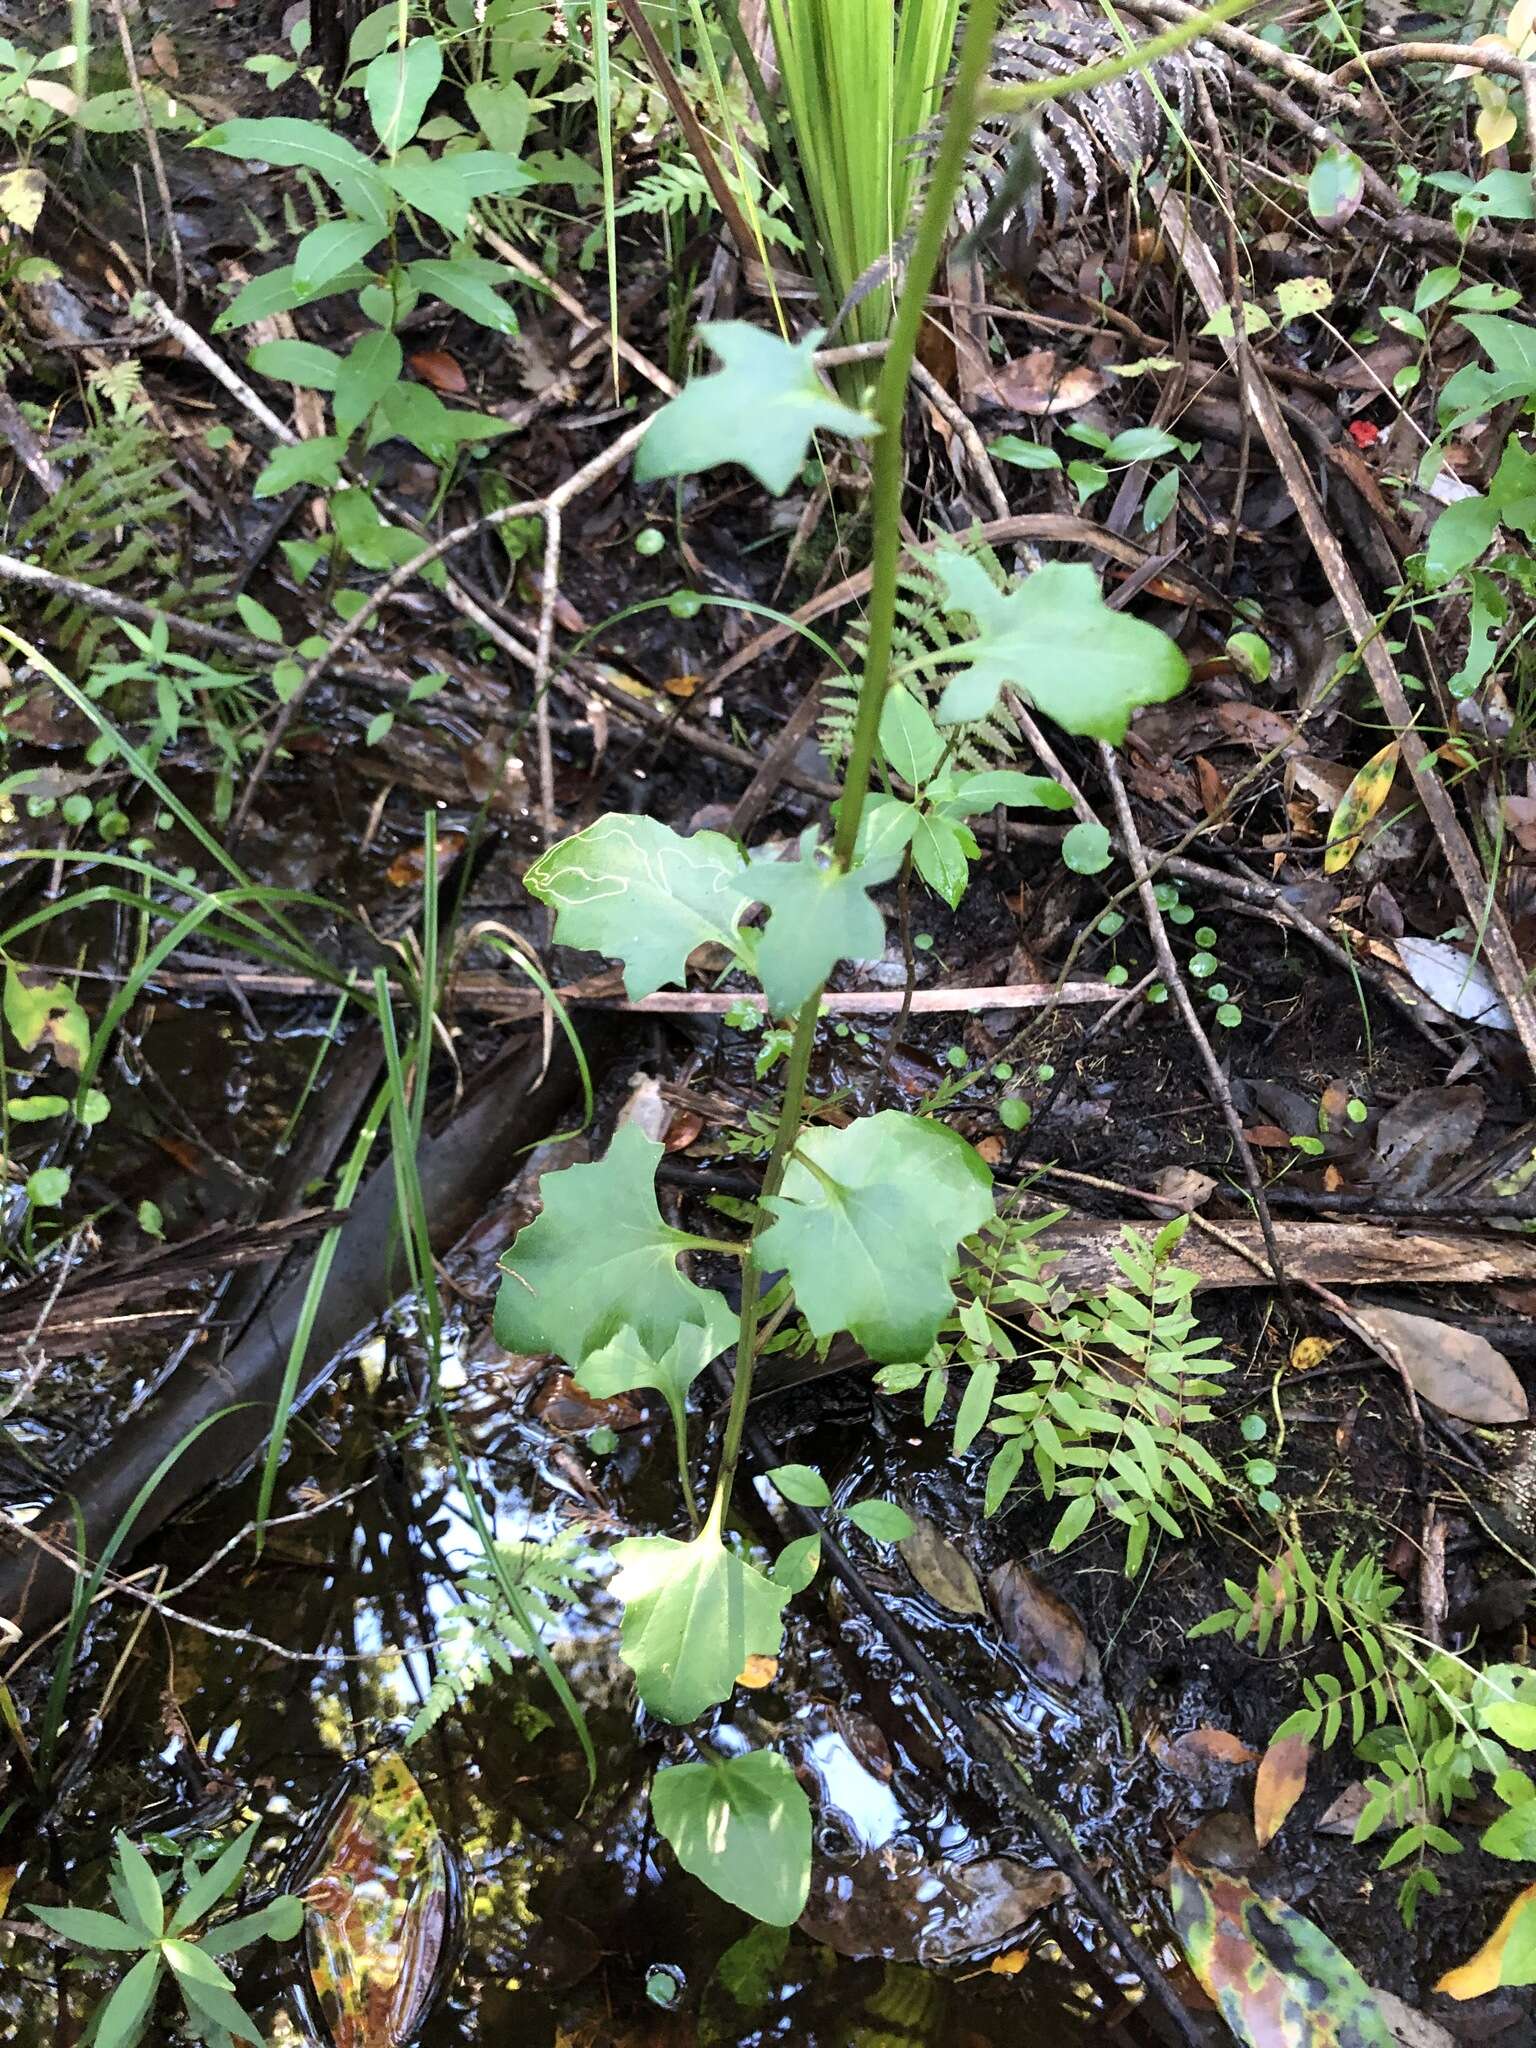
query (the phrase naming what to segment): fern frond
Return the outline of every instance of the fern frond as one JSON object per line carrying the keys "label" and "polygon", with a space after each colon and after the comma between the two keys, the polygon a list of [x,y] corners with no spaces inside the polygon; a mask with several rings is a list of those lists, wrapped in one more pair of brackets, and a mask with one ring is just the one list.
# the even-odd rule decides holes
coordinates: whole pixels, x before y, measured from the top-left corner
{"label": "fern frond", "polygon": [[[50,463],[67,479],[57,494],[43,504],[17,529],[12,549],[58,575],[103,589],[121,586],[142,570],[154,578],[160,600],[174,604],[178,591],[173,535],[159,525],[183,504],[170,449],[156,429],[136,415],[93,423],[77,440],[50,450]],[[43,616],[61,636],[76,641],[79,661],[87,666],[113,623],[109,616],[56,596],[46,605]]]}
{"label": "fern frond", "polygon": [[[507,1602],[498,1573],[485,1561],[463,1574],[455,1604],[444,1614],[435,1647],[437,1669],[431,1687],[407,1734],[407,1745],[415,1743],[490,1676],[510,1673],[516,1659],[532,1650],[530,1630]],[[595,1568],[595,1560],[578,1531],[567,1530],[546,1543],[530,1542],[496,1545],[502,1567],[517,1592],[527,1623],[540,1633],[555,1624],[558,1611],[580,1598]]]}
{"label": "fern frond", "polygon": [[[946,657],[964,637],[945,618],[943,589],[928,567],[919,560],[904,567],[899,580],[892,657],[892,678],[904,682],[933,709],[949,677]],[[1023,742],[1017,720],[1005,697],[988,718],[943,729],[954,745],[950,766],[966,771],[979,771],[1018,761]],[[860,669],[868,648],[862,626],[857,625],[849,629],[845,642],[854,674],[825,685],[819,727],[822,750],[834,764],[845,759],[850,749],[860,681]],[[1007,587],[1008,578],[993,550],[982,545],[971,551],[1001,589]]]}

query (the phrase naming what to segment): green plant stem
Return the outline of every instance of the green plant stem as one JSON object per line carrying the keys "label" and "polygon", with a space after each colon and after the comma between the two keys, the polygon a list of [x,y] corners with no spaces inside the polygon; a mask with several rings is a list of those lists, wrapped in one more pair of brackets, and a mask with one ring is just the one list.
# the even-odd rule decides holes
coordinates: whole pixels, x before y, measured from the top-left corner
{"label": "green plant stem", "polygon": [[874,447],[873,478],[874,536],[867,652],[833,854],[844,870],[851,865],[877,744],[880,720],[890,676],[901,547],[901,508],[905,469],[903,435],[906,396],[929,291],[941,256],[966,159],[999,15],[999,0],[972,0],[942,138],[878,384],[874,412],[881,430]]}
{"label": "green plant stem", "polygon": [[[901,546],[900,517],[904,467],[902,439],[906,394],[929,289],[940,258],[971,135],[980,83],[988,66],[1001,0],[972,0],[955,86],[877,394],[876,413],[882,428],[875,454],[875,547],[872,571],[870,639],[834,854],[843,867],[849,866],[868,784],[889,673]],[[798,1012],[786,1073],[782,1105],[742,1273],[741,1314],[735,1372],[710,1523],[722,1524],[737,1470],[751,1393],[760,1306],[755,1242],[767,1219],[761,1202],[778,1192],[802,1119],[822,993],[819,987]]]}
{"label": "green plant stem", "polygon": [[760,1308],[760,1276],[755,1254],[756,1238],[768,1220],[761,1201],[777,1194],[800,1126],[820,1007],[820,990],[799,1011],[785,1075],[785,1089],[757,1212],[742,1269],[740,1326],[731,1401],[725,1428],[720,1467],[711,1519],[723,1519],[737,1469],[751,1391]]}

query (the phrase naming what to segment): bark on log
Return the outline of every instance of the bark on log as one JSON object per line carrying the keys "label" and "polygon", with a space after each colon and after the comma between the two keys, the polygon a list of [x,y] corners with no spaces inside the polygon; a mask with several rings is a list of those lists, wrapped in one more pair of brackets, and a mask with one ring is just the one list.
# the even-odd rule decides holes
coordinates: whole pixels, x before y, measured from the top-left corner
{"label": "bark on log", "polygon": [[[175,1464],[140,1513],[118,1561],[197,1495],[236,1472],[265,1450],[308,1279],[308,1264],[273,1292],[217,1370],[189,1359],[70,1479],[84,1519],[86,1557],[96,1558],[165,1453],[210,1417],[218,1417]],[[440,1256],[465,1232],[514,1171],[517,1153],[553,1132],[575,1094],[575,1063],[561,1038],[541,1079],[537,1038],[495,1061],[473,1085],[441,1133],[424,1138],[417,1160],[433,1249]],[[338,1354],[403,1292],[407,1280],[397,1231],[394,1168],[386,1151],[347,1215],[300,1379],[299,1401],[307,1400],[330,1375]],[[0,1524],[0,1612],[29,1638],[67,1611],[77,1576],[18,1530]],[[38,1525],[49,1541],[74,1554],[74,1519],[67,1498],[53,1503]]]}

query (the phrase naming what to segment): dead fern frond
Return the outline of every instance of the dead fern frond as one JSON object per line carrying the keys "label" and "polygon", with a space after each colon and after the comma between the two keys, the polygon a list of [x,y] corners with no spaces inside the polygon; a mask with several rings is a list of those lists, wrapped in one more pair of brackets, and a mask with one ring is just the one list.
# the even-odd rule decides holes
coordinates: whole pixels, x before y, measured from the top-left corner
{"label": "dead fern frond", "polygon": [[[1098,201],[1107,168],[1135,180],[1166,158],[1195,113],[1197,73],[1215,90],[1225,78],[1217,52],[1198,43],[1112,82],[1047,103],[1030,117],[1027,132],[1016,116],[996,116],[983,122],[974,136],[964,198],[958,211],[962,227],[972,234],[984,220],[990,233],[1017,223],[1033,233],[1079,215]],[[1027,10],[995,44],[991,74],[1000,83],[1021,85],[1068,74],[1122,53],[1126,46],[1106,23],[1066,16],[1060,8]],[[1038,172],[1009,189],[1027,133]],[[1000,195],[1011,203],[997,208]]]}

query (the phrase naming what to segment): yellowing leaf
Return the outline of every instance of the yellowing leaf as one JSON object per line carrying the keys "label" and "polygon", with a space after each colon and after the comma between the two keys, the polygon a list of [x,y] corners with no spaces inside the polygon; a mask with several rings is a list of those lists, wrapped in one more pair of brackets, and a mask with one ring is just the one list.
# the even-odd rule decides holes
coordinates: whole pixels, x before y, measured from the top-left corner
{"label": "yellowing leaf", "polygon": [[1304,315],[1320,313],[1332,303],[1335,295],[1332,287],[1326,279],[1319,277],[1303,277],[1282,281],[1276,289],[1276,302],[1282,320],[1287,323]]}
{"label": "yellowing leaf", "polygon": [[1298,1340],[1293,1349],[1289,1362],[1291,1370],[1310,1371],[1321,1365],[1338,1346],[1338,1340],[1312,1336]]}
{"label": "yellowing leaf", "polygon": [[11,170],[0,177],[0,216],[27,232],[34,229],[40,216],[46,193],[46,179],[41,171],[31,168]]}
{"label": "yellowing leaf", "polygon": [[[1520,1931],[1522,1945],[1528,1948],[1532,1941],[1531,1927],[1536,1925],[1536,1884],[1531,1884],[1519,1894],[1484,1945],[1466,1962],[1445,1974],[1435,1986],[1435,1990],[1458,2000],[1474,1999],[1498,1988],[1506,1981],[1528,1981],[1512,1977],[1506,1980],[1505,1969],[1512,1938]],[[1521,1922],[1532,1923],[1523,1928]]]}
{"label": "yellowing leaf", "polygon": [[1504,87],[1485,73],[1473,75],[1472,84],[1480,109],[1475,126],[1475,133],[1483,154],[1487,156],[1508,144],[1518,132],[1518,120]]}
{"label": "yellowing leaf", "polygon": [[993,1958],[988,1967],[991,1973],[1006,1976],[1018,1975],[1027,1966],[1029,1959],[1029,1950],[1011,1950]]}
{"label": "yellowing leaf", "polygon": [[1330,822],[1324,859],[1324,872],[1330,874],[1344,870],[1359,850],[1363,833],[1382,808],[1395,776],[1400,750],[1398,741],[1392,740],[1369,760],[1354,777],[1335,810]]}
{"label": "yellowing leaf", "polygon": [[1269,1842],[1278,1831],[1305,1789],[1311,1747],[1303,1737],[1294,1734],[1271,1741],[1260,1764],[1254,1791],[1254,1832],[1260,1847]]}
{"label": "yellowing leaf", "polygon": [[17,1867],[0,1867],[0,1916],[5,1913],[18,1871]]}
{"label": "yellowing leaf", "polygon": [[8,963],[4,981],[3,1004],[5,1018],[21,1048],[29,1053],[45,1042],[59,1063],[78,1073],[82,1070],[90,1045],[90,1025],[85,1013],[66,982],[29,979],[27,973]]}
{"label": "yellowing leaf", "polygon": [[1536,54],[1536,0],[1518,0],[1510,10],[1503,38],[1519,57],[1526,60]]}
{"label": "yellowing leaf", "polygon": [[765,1689],[773,1683],[778,1671],[778,1660],[755,1652],[748,1657],[744,1666],[737,1679],[737,1684],[751,1690]]}

